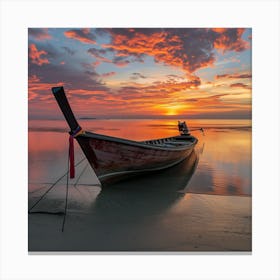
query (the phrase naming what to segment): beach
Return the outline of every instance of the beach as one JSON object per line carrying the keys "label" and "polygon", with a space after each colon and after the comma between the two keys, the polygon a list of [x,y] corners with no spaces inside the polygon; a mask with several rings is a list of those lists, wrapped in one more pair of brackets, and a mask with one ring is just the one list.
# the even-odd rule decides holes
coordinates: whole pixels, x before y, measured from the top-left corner
{"label": "beach", "polygon": [[[251,149],[251,132],[250,123],[243,121],[214,121],[191,122],[191,127],[204,127],[205,135],[198,132],[193,132],[199,141],[194,153],[180,164],[161,172],[141,176],[117,183],[110,188],[101,188],[97,178],[78,146],[75,146],[76,177],[69,181],[69,193],[67,211],[63,233],[62,228],[64,216],[66,185],[67,157],[68,139],[64,123],[59,121],[51,121],[43,123],[38,121],[29,124],[29,209],[58,179],[62,177],[40,202],[30,211],[34,212],[28,215],[28,247],[30,252],[60,251],[67,252],[219,252],[252,252],[252,228]],[[129,120],[88,120],[82,125],[100,133],[138,140],[176,135],[176,121],[154,120],[133,122]],[[135,130],[127,129],[135,126],[139,129]]]}
{"label": "beach", "polygon": [[[68,210],[64,232],[61,232],[63,216],[40,214],[29,215],[29,251],[74,251],[111,252],[115,251],[124,252],[173,252],[214,251],[251,251],[251,198],[237,197],[229,197],[194,194],[187,194],[176,206],[166,209],[163,213],[161,202],[153,201],[153,205],[148,205],[147,201],[132,201],[122,200],[121,204],[116,200],[108,202],[93,209],[87,205],[75,205],[74,201],[70,202],[71,210]],[[71,189],[70,193],[76,192],[89,198],[90,193],[94,198],[98,190],[94,189],[89,190],[83,186],[75,190]],[[53,201],[48,206],[54,209],[52,203],[58,208],[58,204]],[[236,204],[244,206],[237,209]]]}

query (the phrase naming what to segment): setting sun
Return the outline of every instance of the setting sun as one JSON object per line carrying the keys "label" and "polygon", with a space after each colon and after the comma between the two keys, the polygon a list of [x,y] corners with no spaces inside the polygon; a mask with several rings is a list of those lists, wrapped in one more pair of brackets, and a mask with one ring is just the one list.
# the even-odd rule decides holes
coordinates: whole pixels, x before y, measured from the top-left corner
{"label": "setting sun", "polygon": [[186,113],[186,109],[189,107],[186,105],[174,105],[168,106],[167,104],[166,111],[165,115],[169,116],[173,116],[182,114]]}

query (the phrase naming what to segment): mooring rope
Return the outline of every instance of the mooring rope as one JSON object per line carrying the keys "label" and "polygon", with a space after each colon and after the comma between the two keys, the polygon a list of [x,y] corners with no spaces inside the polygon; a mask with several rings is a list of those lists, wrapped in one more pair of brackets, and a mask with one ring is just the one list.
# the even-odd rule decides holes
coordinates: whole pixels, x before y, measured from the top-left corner
{"label": "mooring rope", "polygon": [[[63,232],[64,230],[64,226],[65,224],[67,211],[68,201],[69,184],[69,175],[68,177],[69,169],[69,160],[71,156],[71,150],[70,152],[71,148],[69,145],[68,158],[67,164],[68,166],[67,178],[66,187],[66,193],[65,202],[64,215],[63,220],[62,227],[61,231]],[[71,175],[70,176],[71,178]]]}
{"label": "mooring rope", "polygon": [[78,177],[74,185],[74,187],[76,187],[78,183],[78,181],[79,181],[81,177],[84,173],[88,166],[88,163],[87,163]]}
{"label": "mooring rope", "polygon": [[194,128],[196,129],[192,129],[188,130],[191,132],[194,131],[198,131],[198,130],[202,132],[203,136],[205,136],[204,129],[202,128]]}
{"label": "mooring rope", "polygon": [[[28,211],[29,214],[36,213],[38,212],[33,212],[33,211],[31,212],[32,209],[40,202],[53,187],[62,179],[67,175],[67,179],[68,179],[69,167],[69,158],[68,161],[68,169],[66,173],[64,174],[53,183],[47,190],[33,205]],[[77,166],[85,160],[86,159],[85,157],[79,161],[75,166]],[[49,213],[54,214],[53,212],[44,212],[47,214]],[[39,212],[42,213],[42,211]]]}

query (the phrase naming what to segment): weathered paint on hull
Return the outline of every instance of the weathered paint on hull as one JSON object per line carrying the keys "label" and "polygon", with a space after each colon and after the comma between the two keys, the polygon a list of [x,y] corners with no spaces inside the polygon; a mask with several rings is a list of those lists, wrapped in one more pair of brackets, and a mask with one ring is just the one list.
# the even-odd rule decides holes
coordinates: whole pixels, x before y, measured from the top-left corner
{"label": "weathered paint on hull", "polygon": [[83,131],[79,125],[72,111],[65,94],[63,87],[53,87],[52,92],[71,130],[70,135],[76,138],[93,169],[102,183],[116,177],[123,177],[124,175],[146,171],[159,170],[170,167],[178,163],[189,156],[198,140],[189,134],[185,123],[179,123],[179,130],[182,135],[168,138],[139,142],[103,135]]}
{"label": "weathered paint on hull", "polygon": [[196,143],[196,142],[184,149],[178,150],[154,148],[150,146],[145,147],[141,147],[124,143],[99,139],[84,137],[78,137],[77,139],[89,162],[101,182],[104,183],[129,176],[139,173],[159,170],[167,168],[179,163],[190,155]]}

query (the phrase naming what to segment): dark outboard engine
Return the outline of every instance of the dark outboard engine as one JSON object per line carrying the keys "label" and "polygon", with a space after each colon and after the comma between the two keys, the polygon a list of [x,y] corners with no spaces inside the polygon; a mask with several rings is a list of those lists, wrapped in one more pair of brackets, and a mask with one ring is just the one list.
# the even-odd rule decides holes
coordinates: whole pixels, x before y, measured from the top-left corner
{"label": "dark outboard engine", "polygon": [[187,126],[185,121],[183,122],[178,121],[178,128],[180,132],[181,135],[190,135],[189,130]]}

